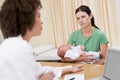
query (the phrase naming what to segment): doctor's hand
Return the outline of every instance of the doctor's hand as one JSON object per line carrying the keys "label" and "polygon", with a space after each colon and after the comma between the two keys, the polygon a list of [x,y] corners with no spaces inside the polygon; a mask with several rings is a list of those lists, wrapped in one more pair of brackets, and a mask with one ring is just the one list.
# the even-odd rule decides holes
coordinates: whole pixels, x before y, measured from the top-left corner
{"label": "doctor's hand", "polygon": [[41,75],[40,74],[39,80],[53,80],[53,79],[55,76],[53,72],[47,72],[49,73],[45,73]]}
{"label": "doctor's hand", "polygon": [[62,69],[62,75],[66,74],[73,73],[84,70],[86,68],[82,68],[82,64],[78,64],[69,68]]}
{"label": "doctor's hand", "polygon": [[72,67],[71,66],[71,71],[72,73],[84,70],[86,68],[82,68],[82,64],[78,64],[76,65]]}

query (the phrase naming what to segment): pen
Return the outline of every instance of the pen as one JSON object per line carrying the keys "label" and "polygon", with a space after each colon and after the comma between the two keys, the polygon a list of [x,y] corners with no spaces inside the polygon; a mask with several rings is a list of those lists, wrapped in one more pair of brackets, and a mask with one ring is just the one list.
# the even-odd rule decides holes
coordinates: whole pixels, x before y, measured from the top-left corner
{"label": "pen", "polygon": [[69,80],[74,80],[76,78],[72,77],[74,78],[70,78]]}

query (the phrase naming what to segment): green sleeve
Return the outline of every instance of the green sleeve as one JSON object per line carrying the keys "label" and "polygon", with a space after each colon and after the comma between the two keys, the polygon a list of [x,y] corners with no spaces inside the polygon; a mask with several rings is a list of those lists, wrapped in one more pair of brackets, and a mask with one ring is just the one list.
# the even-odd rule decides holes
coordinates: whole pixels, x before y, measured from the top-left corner
{"label": "green sleeve", "polygon": [[102,33],[100,36],[100,44],[104,44],[109,43],[108,39],[105,33]]}
{"label": "green sleeve", "polygon": [[74,43],[74,31],[69,37],[67,43],[73,45]]}

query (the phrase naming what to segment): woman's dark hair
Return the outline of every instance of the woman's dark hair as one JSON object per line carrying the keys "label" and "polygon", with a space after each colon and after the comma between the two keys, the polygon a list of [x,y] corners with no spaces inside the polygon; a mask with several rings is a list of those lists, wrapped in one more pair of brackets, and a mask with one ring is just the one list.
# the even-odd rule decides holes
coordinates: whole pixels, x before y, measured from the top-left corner
{"label": "woman's dark hair", "polygon": [[[91,11],[89,7],[85,5],[82,5],[76,9],[75,14],[79,12],[80,11],[86,12],[88,15],[91,15]],[[96,28],[99,29],[95,24],[94,17],[94,15],[91,20],[91,25]]]}
{"label": "woman's dark hair", "polygon": [[0,17],[0,27],[3,34],[4,38],[13,37],[20,35],[24,36],[25,35],[27,30],[32,30],[32,28],[35,22],[35,13],[38,8],[42,8],[42,6],[40,0],[5,0],[5,1],[2,7],[1,6]]}

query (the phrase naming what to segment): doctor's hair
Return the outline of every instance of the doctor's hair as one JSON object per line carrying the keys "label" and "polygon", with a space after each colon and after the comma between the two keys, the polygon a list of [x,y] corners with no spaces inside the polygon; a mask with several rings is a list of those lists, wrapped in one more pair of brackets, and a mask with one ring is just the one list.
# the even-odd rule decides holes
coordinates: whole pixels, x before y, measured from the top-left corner
{"label": "doctor's hair", "polygon": [[41,9],[42,7],[40,0],[5,0],[5,1],[2,6],[1,8],[0,15],[0,27],[3,34],[4,38],[13,37],[19,36],[20,35],[25,36],[25,35],[27,31],[28,30],[32,30],[33,27],[35,23],[35,14],[37,10],[37,9]]}

